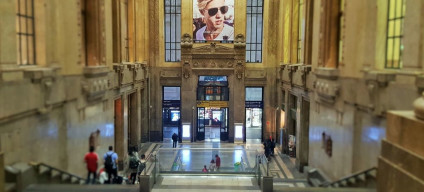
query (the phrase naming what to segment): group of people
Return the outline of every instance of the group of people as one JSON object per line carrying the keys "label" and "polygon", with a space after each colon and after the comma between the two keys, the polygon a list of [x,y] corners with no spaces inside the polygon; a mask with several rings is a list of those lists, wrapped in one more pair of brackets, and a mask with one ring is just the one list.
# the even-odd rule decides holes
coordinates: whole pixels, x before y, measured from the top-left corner
{"label": "group of people", "polygon": [[212,159],[210,163],[209,167],[208,169],[206,165],[204,165],[204,169],[203,167],[202,171],[204,173],[218,171],[219,171],[219,169],[221,165],[221,160],[218,154],[216,154],[215,157],[215,159]]}
{"label": "group of people", "polygon": [[141,155],[139,159],[138,157],[138,153],[136,149],[133,149],[131,153],[130,151],[129,165],[129,169],[131,173],[130,176],[130,180],[131,184],[135,184],[135,182],[137,178],[138,174],[139,176],[145,168],[146,166],[146,158],[144,154]]}
{"label": "group of people", "polygon": [[[109,145],[109,151],[105,153],[103,157],[104,163],[104,168],[100,169],[98,174],[97,173],[98,167],[99,169],[98,162],[99,159],[97,153],[94,152],[95,150],[94,146],[90,146],[89,152],[85,155],[84,159],[86,163],[88,172],[87,181],[86,179],[86,184],[90,183],[90,179],[92,184],[96,184],[97,175],[100,175],[99,176],[99,182],[102,183],[111,183],[111,179],[113,176],[113,178],[117,177],[117,165],[118,155],[113,151],[113,147]],[[105,179],[107,176],[107,180]]]}
{"label": "group of people", "polygon": [[263,143],[264,147],[265,155],[269,160],[270,156],[274,156],[275,140],[270,137],[268,140]]}
{"label": "group of people", "polygon": [[[86,185],[90,183],[95,184],[98,175],[99,182],[100,184],[122,183],[122,177],[118,176],[117,166],[118,160],[118,154],[113,151],[113,147],[109,145],[109,151],[103,155],[104,167],[100,169],[98,173],[97,172],[99,167],[98,163],[99,159],[97,153],[96,154],[94,146],[90,146],[89,151],[85,156],[84,159],[87,166],[88,174],[86,181]],[[129,170],[131,170],[131,174],[130,179],[132,184],[135,184],[136,176],[140,174],[145,167],[145,155],[143,154],[141,155],[141,159],[138,159],[138,154],[136,151],[132,151],[130,157],[130,166]]]}

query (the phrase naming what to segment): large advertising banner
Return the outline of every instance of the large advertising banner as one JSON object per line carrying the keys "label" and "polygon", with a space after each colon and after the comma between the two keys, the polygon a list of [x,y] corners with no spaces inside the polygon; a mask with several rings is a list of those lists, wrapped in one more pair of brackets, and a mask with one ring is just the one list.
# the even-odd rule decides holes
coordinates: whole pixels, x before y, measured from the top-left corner
{"label": "large advertising banner", "polygon": [[234,41],[234,0],[193,0],[193,39],[198,42],[205,41]]}

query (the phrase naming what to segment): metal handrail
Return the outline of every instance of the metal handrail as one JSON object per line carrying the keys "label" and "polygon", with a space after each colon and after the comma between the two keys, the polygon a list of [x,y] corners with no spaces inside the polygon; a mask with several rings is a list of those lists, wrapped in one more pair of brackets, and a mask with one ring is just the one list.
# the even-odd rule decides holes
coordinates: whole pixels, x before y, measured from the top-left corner
{"label": "metal handrail", "polygon": [[264,165],[266,166],[263,166],[265,170],[266,174],[266,176],[269,176],[269,162],[265,155],[263,154],[259,155],[258,154],[259,160],[259,162],[258,163],[262,165],[266,164]]}

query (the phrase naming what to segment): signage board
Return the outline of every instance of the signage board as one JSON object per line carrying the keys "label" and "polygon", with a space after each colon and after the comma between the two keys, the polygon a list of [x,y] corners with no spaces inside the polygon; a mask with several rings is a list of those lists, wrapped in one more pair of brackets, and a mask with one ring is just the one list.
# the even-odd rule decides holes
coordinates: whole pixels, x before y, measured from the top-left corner
{"label": "signage board", "polygon": [[223,108],[227,108],[228,106],[228,101],[197,101],[197,107],[210,107]]}

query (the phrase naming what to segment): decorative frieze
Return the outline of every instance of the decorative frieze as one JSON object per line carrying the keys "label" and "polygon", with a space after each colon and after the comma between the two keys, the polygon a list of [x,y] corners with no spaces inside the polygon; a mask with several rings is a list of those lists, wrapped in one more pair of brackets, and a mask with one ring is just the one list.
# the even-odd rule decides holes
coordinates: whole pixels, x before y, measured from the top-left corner
{"label": "decorative frieze", "polygon": [[122,85],[123,83],[124,72],[125,66],[121,64],[114,64],[113,67],[114,71],[116,72],[118,77],[118,81],[119,85]]}
{"label": "decorative frieze", "polygon": [[180,78],[181,76],[181,74],[179,70],[164,70],[160,71],[160,77],[163,78]]}
{"label": "decorative frieze", "polygon": [[32,79],[30,80],[34,83],[40,83],[42,79],[50,78],[53,79],[56,77],[58,72],[60,68],[51,68],[33,67],[35,68],[30,68],[24,69],[24,78]]}
{"label": "decorative frieze", "polygon": [[336,99],[339,95],[340,87],[340,83],[337,81],[339,72],[337,69],[331,68],[317,68],[315,71],[316,79],[313,86],[317,97],[316,96],[317,101],[327,103],[327,104],[331,104],[335,103]]}
{"label": "decorative frieze", "polygon": [[283,82],[286,82],[291,83],[292,79],[292,71],[290,67],[289,68],[289,64],[283,64],[279,67],[282,69],[282,76],[281,78]]}
{"label": "decorative frieze", "polygon": [[369,106],[373,109],[373,114],[379,116],[384,116],[385,112],[387,111],[387,107],[384,102],[381,102],[382,95],[379,94],[381,94],[381,90],[387,88],[390,82],[395,81],[396,79],[396,75],[394,72],[388,71],[364,71],[364,78],[367,87],[371,105]]}
{"label": "decorative frieze", "polygon": [[190,78],[193,70],[212,70],[216,72],[221,71],[226,71],[225,74],[232,70],[238,79],[243,79],[245,74],[245,51],[239,52],[245,49],[245,40],[244,36],[240,34],[235,37],[234,45],[230,44],[221,44],[213,42],[208,45],[202,44],[193,45],[192,40],[189,34],[182,35],[182,40],[181,44],[182,48],[181,73],[182,77],[186,78]]}
{"label": "decorative frieze", "polygon": [[88,66],[83,69],[84,74],[85,78],[81,83],[82,90],[84,95],[86,96],[87,100],[88,100],[102,99],[106,92],[109,88],[109,83],[108,74],[109,70],[107,66]]}
{"label": "decorative frieze", "polygon": [[389,82],[397,80],[396,79],[396,75],[394,72],[382,71],[365,71],[364,76],[364,78],[367,82],[367,84],[371,83],[375,83],[380,87],[386,87],[388,86]]}
{"label": "decorative frieze", "polygon": [[246,70],[246,74],[245,77],[247,81],[247,79],[262,80],[266,80],[266,71],[264,70]]}

